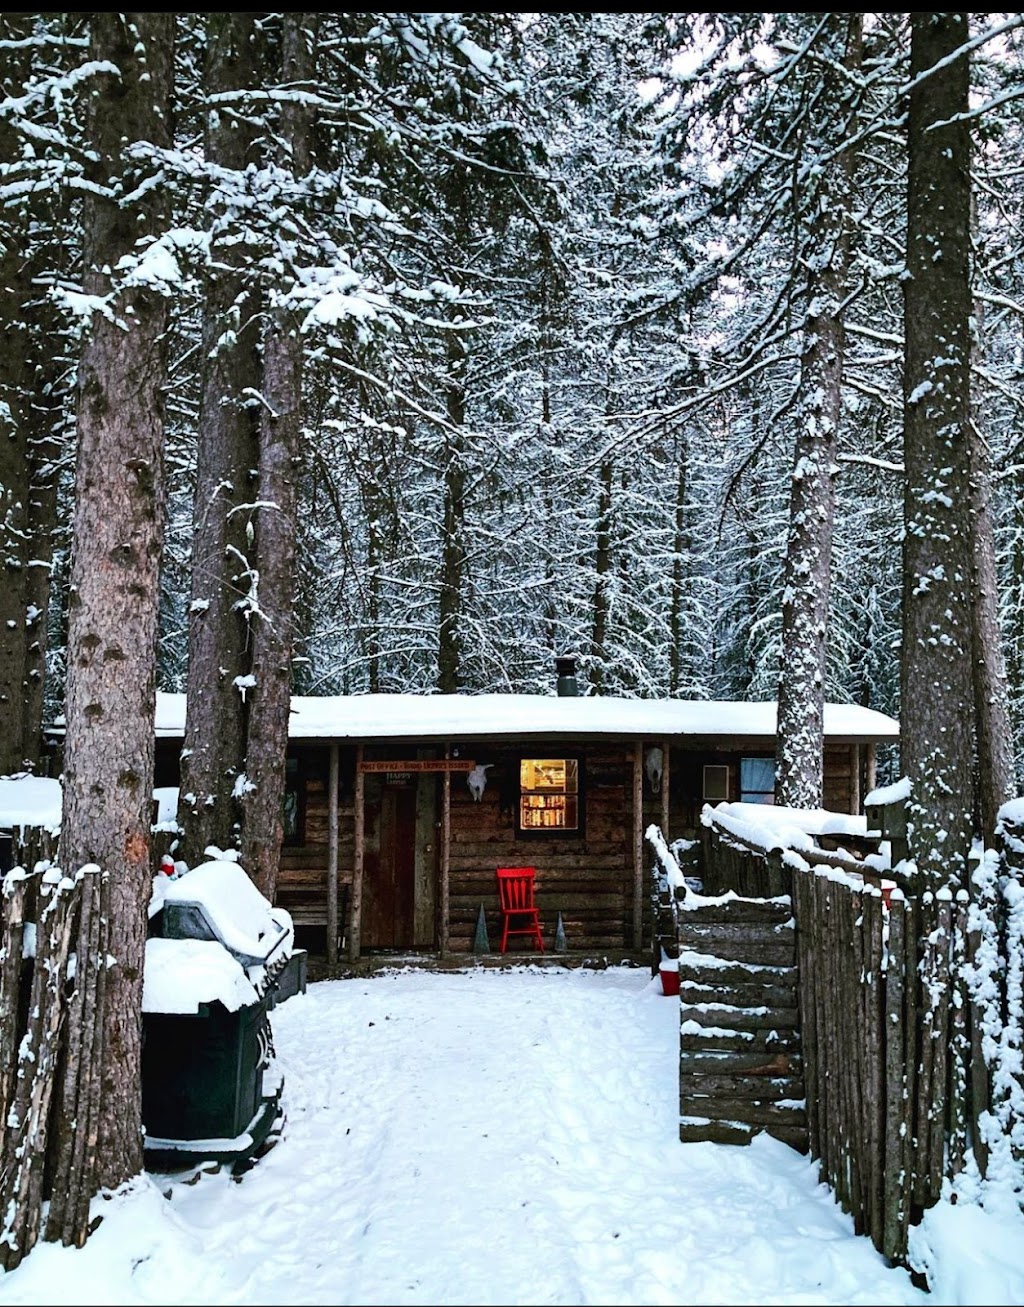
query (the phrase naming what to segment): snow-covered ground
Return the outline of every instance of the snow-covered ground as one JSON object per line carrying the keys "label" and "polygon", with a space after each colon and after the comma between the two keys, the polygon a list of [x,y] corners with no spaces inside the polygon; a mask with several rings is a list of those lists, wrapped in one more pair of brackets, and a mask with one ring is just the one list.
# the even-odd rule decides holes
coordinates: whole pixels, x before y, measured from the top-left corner
{"label": "snow-covered ground", "polygon": [[997,1224],[980,1209],[943,1207],[936,1227],[938,1290],[930,1295],[915,1288],[906,1270],[889,1268],[836,1205],[809,1159],[762,1135],[749,1148],[677,1142],[678,1006],[643,969],[574,970],[524,966],[441,973],[403,969],[368,978],[317,983],[272,1013],[277,1054],[284,1071],[287,1123],[279,1145],[237,1182],[225,1173],[204,1175],[194,1185],[152,1174],[96,1208],[105,1218],[83,1251],[40,1245],[18,1270],[0,1278],[0,1304],[749,1304],[1024,1303],[1024,1222]]}

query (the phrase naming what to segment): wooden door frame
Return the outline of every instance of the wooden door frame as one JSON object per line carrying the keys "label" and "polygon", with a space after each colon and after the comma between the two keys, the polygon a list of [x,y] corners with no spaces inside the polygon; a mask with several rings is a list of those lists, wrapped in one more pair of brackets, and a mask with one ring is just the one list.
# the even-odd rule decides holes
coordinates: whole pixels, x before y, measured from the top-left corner
{"label": "wooden door frame", "polygon": [[442,773],[441,846],[439,852],[437,920],[437,949],[443,959],[449,951],[449,900],[451,813],[451,771],[468,772],[474,765],[473,760],[452,758],[450,742],[445,742],[443,760],[423,759],[367,762],[364,757],[364,745],[360,742],[356,746],[354,796],[354,840],[349,959],[354,962],[361,957],[361,943],[365,861],[364,852],[366,819],[365,806],[365,776],[368,770],[409,769],[426,775]]}
{"label": "wooden door frame", "polygon": [[365,775],[362,768],[363,758],[363,744],[359,743],[356,747],[354,789],[354,839],[351,917],[349,937],[349,957],[351,961],[358,961],[361,951],[362,903],[364,871],[365,810]]}

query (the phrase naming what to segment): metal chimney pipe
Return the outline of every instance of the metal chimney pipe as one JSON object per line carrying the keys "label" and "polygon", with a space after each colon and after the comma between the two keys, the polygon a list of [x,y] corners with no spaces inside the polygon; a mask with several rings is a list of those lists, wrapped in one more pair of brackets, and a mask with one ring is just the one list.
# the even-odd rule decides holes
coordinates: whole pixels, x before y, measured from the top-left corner
{"label": "metal chimney pipe", "polygon": [[576,678],[576,661],[575,656],[557,656],[555,660],[557,679],[557,696],[562,697],[578,697],[579,693],[578,684]]}

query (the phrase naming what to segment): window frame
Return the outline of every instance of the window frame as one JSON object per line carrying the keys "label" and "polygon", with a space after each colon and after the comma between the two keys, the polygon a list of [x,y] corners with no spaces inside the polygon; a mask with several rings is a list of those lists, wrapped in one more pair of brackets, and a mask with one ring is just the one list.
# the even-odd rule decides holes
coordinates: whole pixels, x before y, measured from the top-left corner
{"label": "window frame", "polygon": [[[730,790],[730,769],[728,763],[704,763],[702,769],[702,800],[709,803],[728,802]],[[708,771],[724,773],[724,793],[720,795],[708,795]]]}
{"label": "window frame", "polygon": [[[774,806],[777,778],[777,767],[774,755],[754,754],[745,754],[740,757],[738,772],[739,789],[739,801],[745,803],[755,803],[763,802],[763,806]],[[743,766],[745,762],[770,763],[772,770],[772,790],[765,790],[743,789]],[[763,800],[747,797],[751,795],[769,796]]]}
{"label": "window frame", "polygon": [[[307,777],[309,770],[302,756],[297,754],[287,754],[286,759],[282,819],[282,846],[292,848],[306,844]],[[296,794],[294,832],[289,835],[286,815],[288,796],[292,791]]]}
{"label": "window frame", "polygon": [[[585,771],[584,753],[559,747],[551,748],[541,746],[527,751],[522,751],[516,755],[516,800],[514,814],[515,838],[530,841],[540,839],[571,840],[583,838],[585,827],[584,777]],[[524,827],[522,821],[524,794],[551,792],[524,789],[522,782],[522,763],[543,760],[572,762],[576,763],[576,787],[577,825],[572,828],[552,826]],[[561,794],[572,794],[570,790],[562,790]]]}

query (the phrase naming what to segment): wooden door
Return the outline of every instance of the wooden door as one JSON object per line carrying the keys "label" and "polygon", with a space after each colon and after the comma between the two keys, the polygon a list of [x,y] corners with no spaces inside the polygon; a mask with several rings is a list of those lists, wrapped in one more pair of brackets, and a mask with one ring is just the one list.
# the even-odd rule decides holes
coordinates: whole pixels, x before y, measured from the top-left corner
{"label": "wooden door", "polygon": [[415,783],[401,785],[383,784],[378,814],[368,813],[368,825],[378,824],[377,852],[375,858],[368,847],[364,871],[364,897],[362,915],[362,946],[366,948],[405,949],[414,947],[415,884],[417,793]]}

